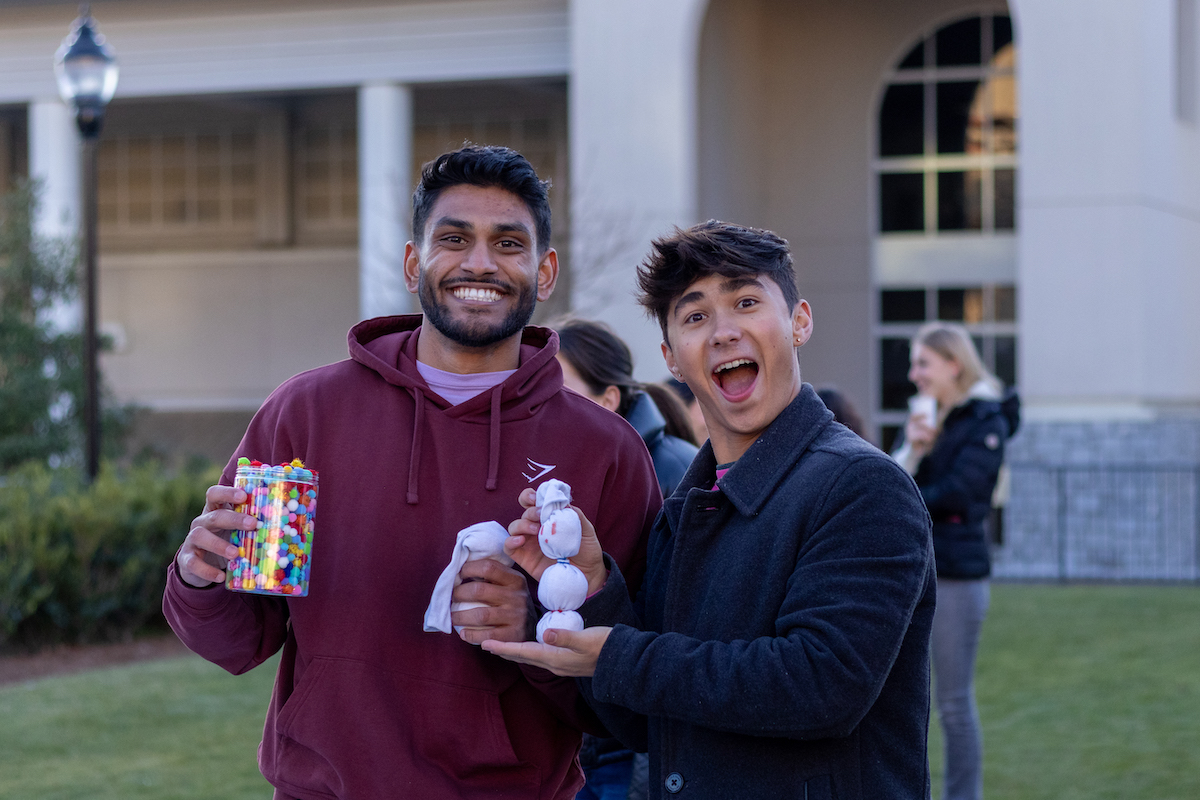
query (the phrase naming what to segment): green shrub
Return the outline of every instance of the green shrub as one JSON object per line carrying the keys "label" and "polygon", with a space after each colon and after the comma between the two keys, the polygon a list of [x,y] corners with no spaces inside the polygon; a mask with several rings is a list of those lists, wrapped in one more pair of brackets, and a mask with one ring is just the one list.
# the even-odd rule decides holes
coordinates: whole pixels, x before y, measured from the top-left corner
{"label": "green shrub", "polygon": [[32,462],[7,475],[0,489],[0,646],[35,646],[61,642],[103,641],[126,637],[148,626],[162,623],[160,608],[165,571],[193,519],[203,506],[205,490],[220,476],[218,467],[193,467],[168,475],[159,464],[147,463],[119,471],[107,463],[91,486],[85,485],[75,469],[54,469]]}

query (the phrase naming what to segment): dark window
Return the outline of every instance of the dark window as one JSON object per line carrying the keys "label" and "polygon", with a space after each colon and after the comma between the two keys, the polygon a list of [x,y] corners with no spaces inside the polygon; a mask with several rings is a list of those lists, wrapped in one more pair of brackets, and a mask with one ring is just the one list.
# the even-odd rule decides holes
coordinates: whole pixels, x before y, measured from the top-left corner
{"label": "dark window", "polygon": [[994,290],[994,319],[999,322],[1012,322],[1016,320],[1015,296],[1015,286],[996,286]]}
{"label": "dark window", "polygon": [[1016,385],[1016,342],[1014,336],[996,336],[995,341],[995,358],[994,371],[997,377],[1008,386]]}
{"label": "dark window", "polygon": [[962,322],[964,318],[964,310],[966,289],[939,289],[937,293],[937,318],[942,321]]}
{"label": "dark window", "polygon": [[899,69],[918,69],[923,68],[925,60],[925,51],[924,40],[915,46],[904,58],[899,65]]}
{"label": "dark window", "polygon": [[882,232],[913,231],[924,231],[924,173],[885,173],[880,175],[880,223]]}
{"label": "dark window", "polygon": [[977,65],[981,63],[981,19],[976,17],[949,25],[939,30],[936,35],[936,62],[938,66],[952,66]]}
{"label": "dark window", "polygon": [[1015,226],[1015,169],[995,169],[994,174],[995,217],[994,226],[996,230],[1013,230]]}
{"label": "dark window", "polygon": [[967,151],[968,130],[971,108],[979,87],[978,81],[939,83],[936,86],[937,134],[937,149],[939,153],[962,153]]}
{"label": "dark window", "polygon": [[981,200],[981,171],[969,171],[965,172],[938,172],[938,230],[979,230],[982,226]]}
{"label": "dark window", "polygon": [[997,16],[993,18],[993,53],[999,53],[1002,49],[1013,41],[1013,34],[1011,18],[1007,16]]}
{"label": "dark window", "polygon": [[882,290],[881,295],[880,322],[922,322],[926,319],[925,310],[925,289],[915,290]]}
{"label": "dark window", "polygon": [[903,410],[907,408],[907,399],[916,393],[916,388],[907,378],[910,362],[910,340],[902,338],[883,338],[881,342],[881,370],[882,408]]}
{"label": "dark window", "polygon": [[924,150],[924,88],[922,84],[895,84],[887,88],[880,113],[880,156],[921,155]]}

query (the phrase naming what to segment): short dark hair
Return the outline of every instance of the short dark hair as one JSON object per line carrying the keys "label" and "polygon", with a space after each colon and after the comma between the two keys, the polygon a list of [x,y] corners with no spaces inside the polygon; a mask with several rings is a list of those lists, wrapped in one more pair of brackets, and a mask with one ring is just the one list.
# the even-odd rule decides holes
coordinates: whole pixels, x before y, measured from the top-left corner
{"label": "short dark hair", "polygon": [[536,248],[539,256],[549,249],[551,234],[551,213],[548,195],[550,182],[539,179],[533,167],[525,157],[508,147],[468,145],[457,150],[443,154],[423,166],[420,181],[413,194],[412,238],[418,245],[422,243],[425,226],[440,193],[446,188],[464,184],[482,187],[497,187],[510,192],[524,201],[535,221]]}
{"label": "short dark hair", "polygon": [[790,311],[800,299],[795,277],[793,260],[788,242],[771,231],[711,220],[684,230],[677,228],[672,234],[654,241],[649,255],[638,269],[637,278],[639,292],[638,301],[660,324],[664,342],[668,342],[667,321],[670,307],[696,280],[715,274],[731,279],[766,275],[779,286]]}

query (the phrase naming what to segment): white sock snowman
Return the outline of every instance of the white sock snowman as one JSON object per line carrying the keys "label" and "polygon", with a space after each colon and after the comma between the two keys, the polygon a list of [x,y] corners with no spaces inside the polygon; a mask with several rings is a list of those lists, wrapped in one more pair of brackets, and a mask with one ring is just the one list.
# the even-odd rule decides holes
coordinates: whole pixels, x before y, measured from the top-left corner
{"label": "white sock snowman", "polygon": [[576,611],[587,597],[588,582],[586,576],[567,559],[579,553],[582,533],[579,516],[569,507],[571,496],[569,484],[552,478],[540,485],[536,493],[536,504],[539,510],[541,522],[538,538],[542,553],[558,562],[546,568],[539,583],[538,600],[547,611],[537,624],[537,641],[543,642],[544,631],[552,628],[579,631],[583,629],[583,619]]}

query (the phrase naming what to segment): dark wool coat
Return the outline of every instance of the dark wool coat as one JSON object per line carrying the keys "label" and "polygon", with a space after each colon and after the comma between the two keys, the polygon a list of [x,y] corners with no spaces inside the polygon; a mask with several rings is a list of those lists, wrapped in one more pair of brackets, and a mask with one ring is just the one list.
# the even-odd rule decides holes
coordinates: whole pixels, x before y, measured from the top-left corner
{"label": "dark wool coat", "polygon": [[710,443],[702,448],[677,491],[665,504],[652,530],[645,581],[636,605],[629,602],[618,570],[581,609],[587,625],[616,625],[601,652],[594,677],[580,680],[585,695],[611,730],[631,746],[651,752],[650,797],[711,798],[903,799],[929,797],[926,745],[929,705],[929,639],[935,592],[929,517],[912,480],[894,461],[839,424],[808,385],[713,488],[716,466]]}
{"label": "dark wool coat", "polygon": [[1019,423],[1019,402],[1015,394],[1010,394],[1004,401],[975,397],[952,409],[947,416],[931,451],[919,463],[915,478],[932,518],[937,575],[954,579],[977,579],[990,575],[990,556],[985,524],[991,510],[991,501],[1004,456],[1006,440],[1015,432]]}

